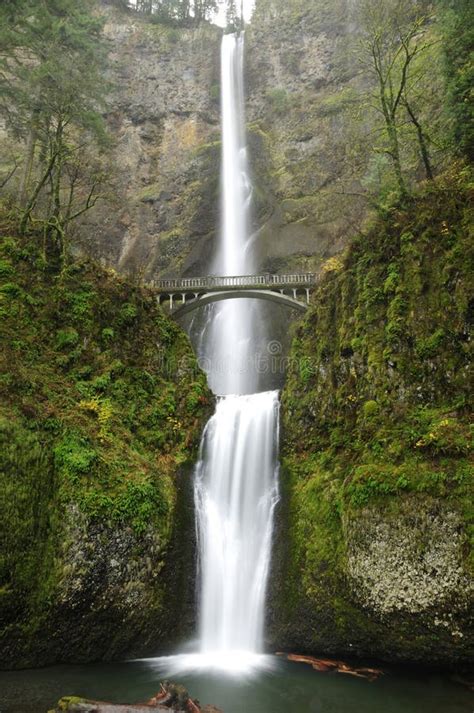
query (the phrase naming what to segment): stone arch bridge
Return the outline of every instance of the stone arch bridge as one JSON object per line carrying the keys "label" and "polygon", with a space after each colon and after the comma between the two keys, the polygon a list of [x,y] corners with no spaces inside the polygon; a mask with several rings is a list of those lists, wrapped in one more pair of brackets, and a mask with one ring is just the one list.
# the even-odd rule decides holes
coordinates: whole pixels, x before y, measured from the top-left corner
{"label": "stone arch bridge", "polygon": [[248,298],[269,300],[275,303],[304,312],[308,307],[311,290],[315,287],[317,280],[317,275],[311,272],[303,274],[279,275],[266,274],[260,275],[228,276],[213,276],[149,281],[148,286],[156,292],[159,304],[167,305],[173,317],[177,319],[201,307],[211,303],[229,299]]}

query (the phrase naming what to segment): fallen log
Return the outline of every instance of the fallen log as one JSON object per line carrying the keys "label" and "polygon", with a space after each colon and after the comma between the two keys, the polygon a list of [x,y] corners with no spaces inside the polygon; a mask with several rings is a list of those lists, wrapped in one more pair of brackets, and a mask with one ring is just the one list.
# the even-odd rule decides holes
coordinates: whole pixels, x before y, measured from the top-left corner
{"label": "fallen log", "polygon": [[93,701],[76,697],[67,696],[60,699],[55,709],[48,711],[48,713],[146,713],[150,713],[150,709],[157,713],[172,713],[170,708],[157,705],[152,707],[144,704],[140,705],[118,705],[97,701]]}
{"label": "fallen log", "polygon": [[[122,705],[76,698],[72,701],[70,697],[64,697],[58,703],[58,707],[49,711],[48,713],[151,713],[182,713],[183,709],[180,710],[160,705],[136,704]],[[192,713],[223,713],[221,709],[211,706],[198,707],[192,700],[189,708],[183,710]]]}
{"label": "fallen log", "polygon": [[351,666],[345,662],[338,660],[312,657],[312,656],[294,654],[290,653],[277,652],[277,655],[286,658],[286,660],[301,663],[305,663],[311,665],[313,669],[319,672],[335,672],[366,679],[371,682],[375,680],[384,673],[381,669]]}
{"label": "fallen log", "polygon": [[220,709],[210,706],[201,707],[198,701],[191,698],[183,686],[165,682],[160,685],[160,690],[145,703],[131,704],[113,704],[105,702],[89,700],[73,696],[64,697],[58,703],[57,707],[47,713],[169,713],[223,713]]}

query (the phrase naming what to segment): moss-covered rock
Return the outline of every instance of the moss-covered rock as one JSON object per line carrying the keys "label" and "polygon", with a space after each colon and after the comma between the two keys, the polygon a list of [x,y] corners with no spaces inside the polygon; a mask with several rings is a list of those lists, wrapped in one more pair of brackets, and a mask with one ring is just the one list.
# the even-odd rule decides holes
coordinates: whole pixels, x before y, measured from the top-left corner
{"label": "moss-covered rock", "polygon": [[[176,634],[187,620],[178,613],[193,587],[192,577],[187,576],[192,559],[193,526],[188,511],[190,473],[203,424],[211,405],[204,375],[198,369],[186,335],[161,313],[152,294],[89,262],[73,262],[56,275],[48,271],[33,234],[29,243],[6,237],[1,244],[1,263],[8,266],[0,292],[2,328],[0,435],[0,524],[2,547],[0,562],[0,665],[7,667],[42,665],[57,661],[88,661],[157,649]],[[14,278],[17,289],[4,289]]]}
{"label": "moss-covered rock", "polygon": [[295,331],[287,383],[282,396],[283,489],[286,497],[282,508],[273,579],[271,631],[279,647],[445,664],[468,662],[474,642],[472,626],[473,579],[472,562],[472,430],[470,426],[472,373],[473,246],[469,228],[473,220],[463,172],[458,177],[445,176],[436,187],[426,187],[405,206],[395,207],[377,219],[368,232],[355,240],[338,265],[332,265],[313,296],[313,306]]}

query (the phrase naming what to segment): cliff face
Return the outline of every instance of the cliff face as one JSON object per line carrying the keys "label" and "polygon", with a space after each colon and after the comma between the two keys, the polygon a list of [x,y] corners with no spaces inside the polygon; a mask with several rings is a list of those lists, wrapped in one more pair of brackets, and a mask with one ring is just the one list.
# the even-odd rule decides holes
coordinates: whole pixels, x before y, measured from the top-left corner
{"label": "cliff face", "polygon": [[[110,83],[108,123],[114,143],[112,154],[111,196],[83,222],[78,238],[87,251],[121,270],[146,276],[195,275],[208,271],[218,229],[220,142],[220,28],[208,25],[189,30],[162,27],[103,4],[106,22],[104,31],[110,46]],[[246,81],[249,152],[254,182],[254,229],[259,231],[260,264],[264,270],[317,270],[321,261],[339,250],[367,208],[363,198],[356,195],[360,185],[348,156],[348,124],[345,112],[350,108],[357,80],[346,46],[352,31],[350,3],[343,1],[327,6],[319,2],[306,8],[296,1],[271,3],[261,0],[256,5],[255,17],[246,34]]]}
{"label": "cliff face", "polygon": [[58,275],[48,271],[33,234],[27,243],[4,237],[0,255],[0,303],[3,337],[0,424],[0,538],[3,546],[0,561],[0,665],[8,668],[44,665],[55,662],[97,660],[133,654],[154,653],[184,630],[193,616],[194,566],[191,470],[200,436],[211,405],[204,375],[199,371],[185,334],[160,313],[152,295],[89,263],[72,263]]}
{"label": "cliff face", "polygon": [[176,29],[153,23],[105,5],[101,8],[106,18],[104,33],[109,45],[110,85],[108,123],[113,142],[112,157],[111,194],[81,227],[78,239],[88,252],[122,271],[144,275],[200,273],[200,266],[208,253],[217,222],[219,148],[215,143],[219,136],[218,82],[220,32],[217,27],[204,25],[196,30]]}
{"label": "cliff face", "polygon": [[354,93],[360,82],[358,67],[351,53],[351,44],[354,38],[353,2],[342,0],[329,3],[324,0],[308,3],[297,0],[257,0],[255,14],[247,34],[247,74],[250,151],[257,191],[257,209],[263,264],[270,270],[317,270],[323,260],[341,249],[367,209],[360,186],[361,167],[356,168],[350,155],[355,139],[356,124],[349,121],[348,112],[354,102]]}
{"label": "cliff face", "polygon": [[446,177],[437,188],[426,189],[404,208],[394,208],[376,221],[368,233],[356,240],[341,259],[332,259],[306,319],[297,328],[292,347],[289,377],[282,396],[283,501],[273,577],[271,627],[273,640],[279,647],[444,664],[468,662],[473,647],[472,602],[474,591],[469,527],[472,520],[472,432],[468,423],[472,408],[469,392],[472,361],[472,250],[468,227],[472,218],[462,180]]}

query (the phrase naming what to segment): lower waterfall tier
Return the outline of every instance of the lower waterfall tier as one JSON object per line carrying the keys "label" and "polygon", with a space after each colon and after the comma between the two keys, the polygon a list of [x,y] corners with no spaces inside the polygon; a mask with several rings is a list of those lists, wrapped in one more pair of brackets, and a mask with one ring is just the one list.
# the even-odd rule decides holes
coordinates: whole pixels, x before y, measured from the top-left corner
{"label": "lower waterfall tier", "polygon": [[271,553],[273,514],[278,495],[277,471],[279,402],[277,390],[242,396],[231,395],[220,399],[203,435],[200,461],[197,467],[195,493],[200,554],[201,598],[200,646],[202,653],[228,653],[234,651],[260,652],[262,648],[265,592]]}

